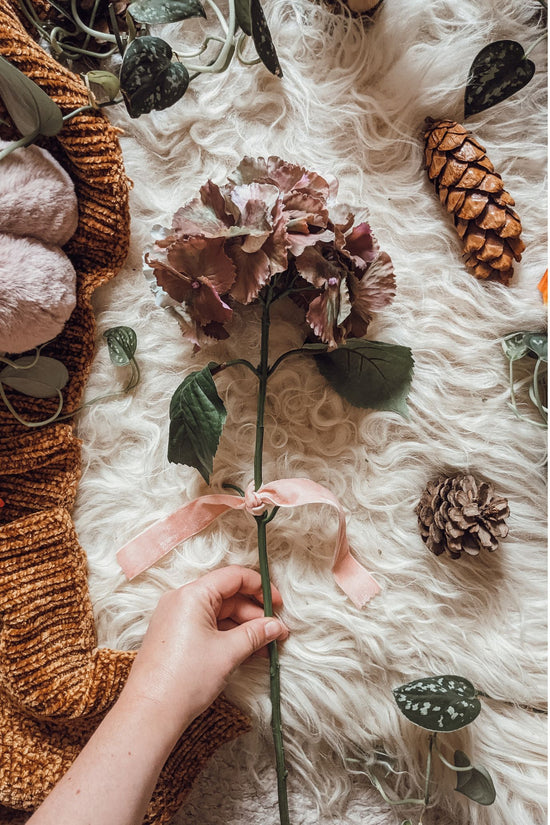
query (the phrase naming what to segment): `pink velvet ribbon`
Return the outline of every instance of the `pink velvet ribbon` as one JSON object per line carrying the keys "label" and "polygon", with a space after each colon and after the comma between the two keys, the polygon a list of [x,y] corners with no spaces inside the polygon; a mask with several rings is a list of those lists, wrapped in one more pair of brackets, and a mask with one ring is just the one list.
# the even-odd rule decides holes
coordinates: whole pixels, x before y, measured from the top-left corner
{"label": "pink velvet ribbon", "polygon": [[344,512],[340,503],[330,490],[306,478],[289,478],[262,485],[256,492],[252,483],[248,486],[244,497],[228,494],[213,494],[200,497],[181,507],[170,515],[146,529],[117,552],[117,559],[127,578],[131,580],[155,563],[179,543],[199,533],[227,510],[243,510],[255,516],[261,515],[269,505],[280,507],[292,507],[310,504],[328,504],[337,510],[339,525],[337,540],[332,566],[332,572],[336,582],[357,607],[361,607],[381,590],[374,579],[351,554],[347,539]]}

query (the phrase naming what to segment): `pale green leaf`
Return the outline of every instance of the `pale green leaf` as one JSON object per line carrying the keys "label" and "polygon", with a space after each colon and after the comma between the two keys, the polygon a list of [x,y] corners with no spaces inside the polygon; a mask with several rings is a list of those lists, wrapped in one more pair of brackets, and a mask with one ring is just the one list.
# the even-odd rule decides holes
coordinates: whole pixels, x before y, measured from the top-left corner
{"label": "pale green leaf", "polygon": [[0,382],[25,395],[36,398],[48,398],[58,396],[58,391],[66,385],[69,379],[69,374],[63,363],[56,359],[40,355],[37,360],[34,356],[24,356],[13,362],[14,366],[6,366],[0,373]]}
{"label": "pale green leaf", "polygon": [[401,712],[413,723],[427,730],[441,732],[455,731],[471,723],[479,715],[481,708],[476,691],[472,683],[462,677],[453,675],[420,678],[393,690],[394,698]]}
{"label": "pale green leaf", "polygon": [[[457,785],[456,790],[479,804],[487,806],[494,803],[496,796],[496,791],[491,777],[485,768],[481,766],[472,766],[470,771],[461,771],[457,773]],[[471,762],[466,754],[459,750],[454,752],[454,763],[456,767],[464,768],[470,766]]]}
{"label": "pale green leaf", "polygon": [[90,82],[98,85],[102,87],[109,98],[109,100],[114,100],[116,97],[120,89],[120,82],[117,76],[110,72],[105,70],[94,70],[87,72],[86,76]]}
{"label": "pale green leaf", "polygon": [[350,403],[357,407],[381,410],[393,410],[407,418],[408,413],[406,402],[411,383],[414,363],[409,347],[359,339],[350,339],[334,350],[315,355],[316,362],[321,373],[335,390]]}
{"label": "pale green leaf", "polygon": [[106,340],[111,361],[116,366],[126,366],[132,361],[137,348],[137,336],[135,332],[132,328],[125,326],[117,326],[104,331],[103,336]]}
{"label": "pale green leaf", "polygon": [[547,363],[548,361],[548,338],[546,333],[531,333],[527,335],[526,343],[529,349],[539,357],[543,361]]}
{"label": "pale green leaf", "polygon": [[245,34],[251,37],[252,33],[251,4],[251,0],[235,0],[235,9],[237,21]]}
{"label": "pale green leaf", "polygon": [[206,18],[205,10],[199,0],[137,0],[129,6],[128,11],[135,20],[142,23],[155,24],[175,22],[194,17],[201,17]]}
{"label": "pale green leaf", "polygon": [[0,56],[0,96],[16,127],[23,136],[39,134],[47,136],[55,136],[63,126],[63,116],[60,108],[37,84],[6,59]]}
{"label": "pale green leaf", "polygon": [[217,364],[211,362],[208,366],[187,376],[174,393],[170,407],[170,422],[168,456],[170,462],[191,466],[197,468],[208,484],[213,467],[213,462],[227,415],[225,407],[217,392],[211,371]]}

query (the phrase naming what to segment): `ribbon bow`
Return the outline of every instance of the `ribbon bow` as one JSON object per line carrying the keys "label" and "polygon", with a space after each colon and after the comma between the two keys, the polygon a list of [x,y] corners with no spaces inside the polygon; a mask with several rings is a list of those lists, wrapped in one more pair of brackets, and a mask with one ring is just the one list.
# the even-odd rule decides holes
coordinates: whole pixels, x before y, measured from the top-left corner
{"label": "ribbon bow", "polygon": [[332,567],[332,572],[336,582],[357,607],[362,607],[371,598],[380,592],[380,587],[374,579],[351,554],[347,539],[344,512],[340,503],[330,490],[306,478],[289,478],[262,485],[257,491],[251,482],[243,497],[227,494],[213,494],[200,497],[181,507],[173,513],[145,530],[121,548],[117,554],[117,560],[129,581],[154,564],[179,543],[199,533],[227,510],[243,510],[259,517],[269,505],[280,507],[291,507],[317,503],[330,505],[338,511],[339,527]]}

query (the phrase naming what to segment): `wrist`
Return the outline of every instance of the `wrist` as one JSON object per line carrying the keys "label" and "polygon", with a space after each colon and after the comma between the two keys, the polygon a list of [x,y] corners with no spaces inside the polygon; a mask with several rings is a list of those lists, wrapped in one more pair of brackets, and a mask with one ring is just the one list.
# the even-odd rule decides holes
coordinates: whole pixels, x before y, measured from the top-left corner
{"label": "wrist", "polygon": [[117,712],[121,718],[129,723],[146,745],[156,754],[165,761],[183,732],[193,720],[193,715],[182,708],[175,708],[153,692],[144,690],[133,684],[130,678],[123,689],[113,710]]}

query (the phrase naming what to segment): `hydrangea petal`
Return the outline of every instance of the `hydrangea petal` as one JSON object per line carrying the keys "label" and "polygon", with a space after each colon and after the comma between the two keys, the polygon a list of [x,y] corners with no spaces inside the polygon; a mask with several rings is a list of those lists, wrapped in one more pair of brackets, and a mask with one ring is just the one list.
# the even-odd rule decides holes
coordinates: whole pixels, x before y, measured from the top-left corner
{"label": "hydrangea petal", "polygon": [[229,252],[235,264],[237,272],[237,277],[230,291],[231,296],[244,305],[256,299],[261,288],[271,278],[271,268],[267,255],[261,250],[251,254],[245,253],[240,245],[236,244],[230,248]]}
{"label": "hydrangea petal", "polygon": [[[310,283],[317,288],[322,288],[329,279],[335,278],[339,281],[344,274],[348,274],[335,262],[326,260],[323,256],[319,248],[312,246],[304,249],[295,262],[298,273]],[[320,235],[315,235],[311,236],[298,236],[300,237],[311,238],[319,240]]]}
{"label": "hydrangea petal", "polygon": [[192,278],[197,278],[201,276],[208,278],[215,290],[220,294],[227,293],[235,280],[236,274],[235,266],[224,250],[224,238],[193,237],[175,242],[167,249],[167,259],[170,265],[178,271],[186,274]]}
{"label": "hydrangea petal", "polygon": [[330,348],[335,348],[341,339],[337,321],[340,309],[340,283],[337,281],[328,285],[319,296],[315,298],[310,304],[306,316],[306,320],[316,336],[322,341],[328,344]]}
{"label": "hydrangea petal", "polygon": [[350,287],[352,304],[355,311],[366,321],[370,321],[371,313],[382,309],[391,303],[396,293],[396,280],[392,261],[387,253],[381,252],[375,262],[371,264],[361,278],[350,276]]}
{"label": "hydrangea petal", "polygon": [[379,253],[379,246],[373,235],[369,223],[363,222],[354,227],[352,231],[346,238],[345,249],[352,257],[356,266],[363,268],[369,263],[375,260]]}

